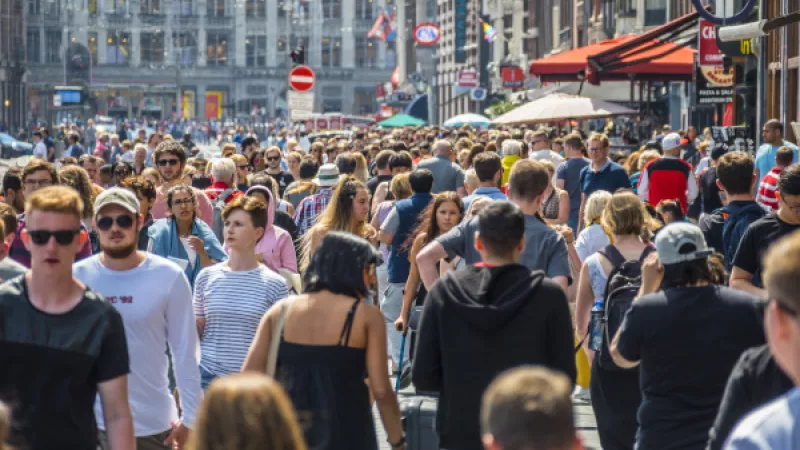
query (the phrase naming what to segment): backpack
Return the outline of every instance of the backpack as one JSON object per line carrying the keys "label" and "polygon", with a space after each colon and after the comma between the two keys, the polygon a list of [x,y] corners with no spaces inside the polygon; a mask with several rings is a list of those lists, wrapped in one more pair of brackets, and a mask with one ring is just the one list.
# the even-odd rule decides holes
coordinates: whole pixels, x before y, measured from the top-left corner
{"label": "backpack", "polygon": [[730,212],[726,208],[722,209],[724,220],[722,231],[722,241],[724,254],[725,268],[729,273],[732,269],[733,261],[740,242],[746,230],[750,224],[763,217],[768,213],[755,202]]}
{"label": "backpack", "polygon": [[224,221],[222,217],[222,213],[226,205],[226,201],[236,190],[236,188],[229,188],[224,191],[212,202],[213,214],[213,224],[212,228],[215,235],[220,243],[224,242],[223,230],[224,228]]}
{"label": "backpack", "polygon": [[639,369],[622,369],[613,360],[610,353],[610,344],[620,327],[627,312],[631,307],[641,286],[642,262],[655,249],[651,246],[646,247],[638,260],[627,260],[612,244],[597,252],[609,260],[613,267],[608,276],[604,293],[603,341],[601,349],[595,357],[600,367],[605,370],[618,371]]}

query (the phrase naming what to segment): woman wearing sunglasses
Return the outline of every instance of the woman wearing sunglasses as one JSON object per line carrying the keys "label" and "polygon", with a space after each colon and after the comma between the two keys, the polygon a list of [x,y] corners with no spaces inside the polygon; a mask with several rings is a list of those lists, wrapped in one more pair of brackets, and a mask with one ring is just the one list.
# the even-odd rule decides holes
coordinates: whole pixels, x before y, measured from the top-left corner
{"label": "woman wearing sunglasses", "polygon": [[197,204],[193,190],[190,186],[179,185],[173,187],[168,191],[166,200],[169,211],[169,217],[155,221],[149,229],[150,245],[149,251],[157,255],[168,258],[182,267],[190,283],[194,288],[194,282],[201,269],[216,263],[227,260],[227,256],[211,228],[204,222],[197,217]]}

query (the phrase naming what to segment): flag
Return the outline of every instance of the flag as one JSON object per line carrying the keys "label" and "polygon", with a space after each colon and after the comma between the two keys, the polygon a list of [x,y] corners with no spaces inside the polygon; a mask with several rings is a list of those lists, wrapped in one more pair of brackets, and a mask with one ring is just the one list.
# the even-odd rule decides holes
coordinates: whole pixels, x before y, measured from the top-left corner
{"label": "flag", "polygon": [[382,32],[382,26],[384,22],[385,19],[384,14],[380,14],[373,25],[369,32],[367,36],[367,38],[371,38],[377,35]]}
{"label": "flag", "polygon": [[400,78],[399,65],[394,71],[391,77],[391,82],[394,88],[395,88],[399,85],[400,81]]}
{"label": "flag", "polygon": [[497,32],[491,25],[486,22],[482,20],[481,19],[484,35],[484,39],[488,41],[489,42],[493,42],[497,36]]}

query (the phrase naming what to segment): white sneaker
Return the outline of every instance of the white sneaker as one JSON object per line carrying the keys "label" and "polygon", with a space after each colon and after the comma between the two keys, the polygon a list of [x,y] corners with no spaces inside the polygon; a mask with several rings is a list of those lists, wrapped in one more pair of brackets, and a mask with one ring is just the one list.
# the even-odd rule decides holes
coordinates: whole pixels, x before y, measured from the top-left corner
{"label": "white sneaker", "polygon": [[572,395],[572,399],[577,401],[590,402],[591,400],[590,390],[577,385]]}

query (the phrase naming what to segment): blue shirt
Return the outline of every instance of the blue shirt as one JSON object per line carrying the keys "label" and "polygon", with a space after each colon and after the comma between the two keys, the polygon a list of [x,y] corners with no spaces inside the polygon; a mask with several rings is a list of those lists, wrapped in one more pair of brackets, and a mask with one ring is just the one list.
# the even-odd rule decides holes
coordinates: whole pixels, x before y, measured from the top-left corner
{"label": "blue shirt", "polygon": [[570,201],[570,214],[568,224],[573,230],[576,230],[579,222],[579,214],[581,199],[581,193],[580,174],[583,169],[590,165],[590,160],[586,158],[569,158],[557,167],[556,172],[556,179],[564,181],[564,189],[568,193]]}
{"label": "blue shirt", "polygon": [[507,200],[507,196],[503,193],[498,188],[494,187],[479,187],[470,195],[462,199],[464,205],[465,211],[469,210],[469,206],[471,201],[479,197],[487,197],[493,200]]}
{"label": "blue shirt", "polygon": [[777,151],[781,146],[787,146],[793,150],[793,163],[797,163],[800,162],[800,154],[798,151],[798,147],[790,142],[784,140],[781,145],[772,145],[768,143],[763,144],[757,149],[755,160],[755,169],[758,170],[760,180],[776,166],[775,158]]}
{"label": "blue shirt", "polygon": [[579,179],[580,181],[581,191],[587,198],[596,191],[603,190],[613,193],[622,188],[631,188],[631,183],[628,174],[622,166],[609,160],[608,160],[598,172],[593,171],[590,164],[581,170]]}
{"label": "blue shirt", "polygon": [[787,450],[800,448],[800,434],[797,424],[797,418],[800,413],[800,389],[794,388],[793,390],[749,414],[740,422],[728,438],[724,448],[732,450]]}

